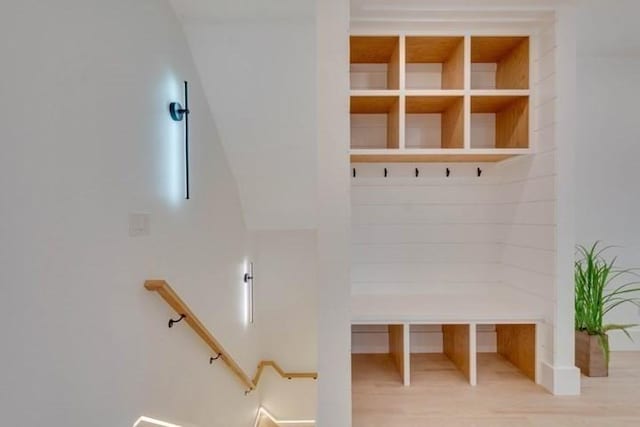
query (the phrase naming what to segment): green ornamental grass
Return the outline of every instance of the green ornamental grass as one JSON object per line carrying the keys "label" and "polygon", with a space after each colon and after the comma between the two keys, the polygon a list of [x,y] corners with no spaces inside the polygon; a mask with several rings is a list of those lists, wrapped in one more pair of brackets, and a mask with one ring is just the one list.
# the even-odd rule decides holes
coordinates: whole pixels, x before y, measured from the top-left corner
{"label": "green ornamental grass", "polygon": [[613,330],[621,330],[631,339],[628,328],[637,325],[629,324],[604,324],[604,317],[615,308],[623,304],[630,303],[640,307],[640,298],[635,294],[640,291],[638,269],[620,269],[616,267],[617,258],[615,257],[609,261],[603,255],[611,246],[600,248],[600,242],[596,242],[591,247],[577,246],[577,259],[575,263],[575,330],[586,332],[590,335],[598,336],[600,343],[608,363],[610,350],[606,336],[607,332]]}

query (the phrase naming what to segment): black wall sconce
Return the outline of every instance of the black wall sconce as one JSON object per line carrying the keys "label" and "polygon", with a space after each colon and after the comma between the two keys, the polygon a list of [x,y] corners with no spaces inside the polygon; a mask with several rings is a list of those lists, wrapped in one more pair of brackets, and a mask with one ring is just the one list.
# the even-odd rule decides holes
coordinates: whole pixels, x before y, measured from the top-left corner
{"label": "black wall sconce", "polygon": [[247,302],[246,300],[247,308],[247,320],[249,324],[254,324],[254,284],[253,263],[249,262],[247,266],[247,270],[244,275],[243,281],[247,287]]}
{"label": "black wall sconce", "polygon": [[188,82],[184,80],[184,107],[178,102],[171,102],[169,108],[171,118],[175,121],[180,121],[185,120],[185,199],[190,199],[190,187],[189,154],[189,117],[190,111],[188,105]]}

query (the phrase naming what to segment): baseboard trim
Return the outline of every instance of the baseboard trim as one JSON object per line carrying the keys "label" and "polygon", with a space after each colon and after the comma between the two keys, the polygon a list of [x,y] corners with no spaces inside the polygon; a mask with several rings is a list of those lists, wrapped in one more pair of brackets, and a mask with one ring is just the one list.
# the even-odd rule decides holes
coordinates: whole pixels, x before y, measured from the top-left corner
{"label": "baseboard trim", "polygon": [[551,393],[558,396],[575,396],[580,395],[581,389],[580,383],[581,381],[581,377],[580,370],[574,366],[555,367],[545,362],[541,364],[542,369],[541,376],[541,385]]}

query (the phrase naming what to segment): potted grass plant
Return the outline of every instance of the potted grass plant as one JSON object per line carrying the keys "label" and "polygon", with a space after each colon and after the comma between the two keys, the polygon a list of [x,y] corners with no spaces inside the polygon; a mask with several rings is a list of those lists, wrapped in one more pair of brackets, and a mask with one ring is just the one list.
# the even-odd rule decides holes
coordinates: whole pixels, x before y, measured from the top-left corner
{"label": "potted grass plant", "polygon": [[620,330],[632,339],[627,329],[636,325],[624,324],[604,324],[605,316],[617,307],[626,304],[633,304],[640,307],[640,280],[636,269],[621,269],[616,266],[616,257],[609,260],[605,257],[605,252],[611,247],[600,247],[600,243],[596,242],[590,247],[578,246],[575,267],[575,357],[576,365],[584,375],[594,377],[608,376],[609,356],[610,352],[607,332],[614,330]]}

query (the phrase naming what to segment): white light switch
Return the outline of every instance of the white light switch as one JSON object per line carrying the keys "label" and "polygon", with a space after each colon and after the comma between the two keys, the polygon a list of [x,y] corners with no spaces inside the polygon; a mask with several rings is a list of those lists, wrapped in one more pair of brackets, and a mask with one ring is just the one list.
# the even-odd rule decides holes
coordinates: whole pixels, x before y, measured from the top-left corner
{"label": "white light switch", "polygon": [[129,236],[131,237],[150,236],[150,214],[146,213],[129,213]]}

